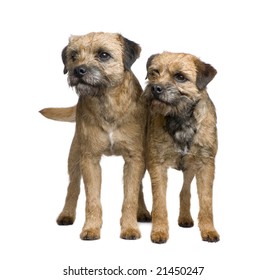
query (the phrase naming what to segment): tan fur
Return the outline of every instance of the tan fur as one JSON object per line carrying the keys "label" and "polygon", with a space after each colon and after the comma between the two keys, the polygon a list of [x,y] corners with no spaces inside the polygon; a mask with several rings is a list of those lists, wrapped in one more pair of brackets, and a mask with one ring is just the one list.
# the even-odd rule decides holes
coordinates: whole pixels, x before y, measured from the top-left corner
{"label": "tan fur", "polygon": [[[170,167],[182,170],[184,177],[184,181],[180,196],[180,212],[178,220],[178,224],[183,227],[191,227],[194,223],[190,211],[190,185],[194,177],[196,177],[200,209],[198,218],[202,239],[206,241],[213,242],[219,240],[219,236],[213,225],[212,202],[212,193],[215,165],[215,157],[217,149],[216,115],[214,106],[207,93],[206,88],[206,84],[215,76],[216,71],[213,67],[202,62],[194,56],[189,54],[173,53],[165,52],[161,54],[153,56],[149,59],[147,66],[148,76],[149,81],[145,91],[145,94],[149,100],[149,104],[150,108],[148,126],[147,145],[147,166],[152,182],[153,199],[151,240],[156,243],[165,243],[169,237],[166,201],[167,177],[167,169]],[[173,138],[167,131],[166,125],[166,118],[179,117],[184,111],[180,99],[173,101],[175,95],[189,104],[196,102],[193,112],[193,117],[196,123],[196,131],[189,150],[182,151]],[[184,75],[187,79],[183,82],[176,81],[177,73]],[[155,85],[158,85],[158,91],[165,89],[158,98],[154,98],[157,94]],[[163,98],[167,102],[162,102],[159,98]]]}
{"label": "tan fur", "polygon": [[76,106],[71,106],[73,107],[61,108],[46,108],[39,111],[42,115],[50,119],[52,119],[58,121],[75,122],[76,116]]}
{"label": "tan fur", "polygon": [[[145,170],[144,150],[147,113],[141,87],[137,79],[131,71],[130,67],[138,57],[142,48],[118,34],[108,33],[90,33],[84,36],[72,36],[67,47],[62,51],[62,56],[65,66],[64,73],[68,73],[69,84],[75,88],[79,96],[77,108],[73,107],[68,109],[50,108],[41,111],[46,117],[59,120],[73,121],[76,108],[76,129],[69,156],[68,167],[70,179],[66,200],[63,210],[56,221],[62,226],[74,223],[77,201],[80,190],[80,181],[81,175],[84,181],[86,196],[86,219],[80,237],[84,240],[100,239],[100,230],[102,223],[102,209],[100,200],[101,178],[100,160],[102,155],[122,155],[125,161],[124,170],[124,199],[122,208],[121,227],[121,238],[128,239],[136,239],[140,237],[137,219],[141,221],[147,221],[151,219],[150,215],[145,206],[142,190],[140,186]],[[106,59],[108,53],[110,57]]]}

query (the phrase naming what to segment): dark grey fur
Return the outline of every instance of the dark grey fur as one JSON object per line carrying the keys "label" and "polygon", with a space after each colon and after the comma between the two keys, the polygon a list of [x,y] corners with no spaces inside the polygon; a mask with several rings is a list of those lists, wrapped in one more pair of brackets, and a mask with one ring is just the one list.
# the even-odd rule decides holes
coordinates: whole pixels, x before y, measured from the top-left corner
{"label": "dark grey fur", "polygon": [[193,114],[197,102],[195,103],[194,103],[185,110],[181,114],[177,115],[169,115],[165,117],[166,122],[165,127],[166,131],[171,135],[174,141],[177,145],[180,153],[182,154],[180,155],[185,155],[189,150],[195,134],[197,130],[197,126],[196,128],[197,123],[195,118]]}

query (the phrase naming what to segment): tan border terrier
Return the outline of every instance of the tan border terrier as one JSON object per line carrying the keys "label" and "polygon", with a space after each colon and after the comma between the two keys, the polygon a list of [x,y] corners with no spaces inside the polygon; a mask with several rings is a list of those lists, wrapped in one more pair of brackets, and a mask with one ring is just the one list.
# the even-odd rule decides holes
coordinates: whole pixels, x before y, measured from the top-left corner
{"label": "tan border terrier", "polygon": [[147,167],[151,177],[153,196],[151,240],[156,243],[165,243],[168,238],[168,226],[166,200],[167,176],[167,168],[171,167],[183,171],[184,181],[180,196],[180,212],[177,224],[182,227],[192,227],[194,223],[190,211],[190,185],[195,175],[196,179],[200,208],[198,217],[201,236],[204,241],[215,242],[219,240],[219,236],[213,225],[212,194],[215,166],[215,157],[217,150],[217,136],[215,108],[206,91],[206,85],[216,76],[216,71],[212,66],[201,61],[196,57],[190,54],[165,52],[149,57],[147,64],[147,72],[148,84],[145,90],[145,94],[149,101],[149,112],[147,146]]}
{"label": "tan border terrier", "polygon": [[80,237],[84,240],[90,240],[99,239],[102,222],[102,209],[100,200],[101,184],[101,173],[100,160],[103,155],[122,155],[125,161],[124,170],[124,196],[121,221],[121,239],[136,239],[141,237],[137,221],[149,221],[151,217],[145,206],[141,185],[141,181],[145,171],[144,150],[146,122],[147,117],[146,102],[142,94],[142,88],[130,68],[140,54],[141,49],[139,45],[125,38],[119,33],[92,33],[82,36],[71,36],[68,45],[62,50],[62,57],[64,65],[64,74],[68,73],[68,82],[70,86],[74,87],[79,97],[77,107],[65,108],[47,108],[40,111],[45,116],[52,119],[64,121],[76,121],[76,128],[68,159],[68,168],[70,181],[64,207],[57,220],[58,225],[68,225],[74,223],[77,202],[80,190],[80,180],[82,176],[85,187],[86,201],[85,222]]}

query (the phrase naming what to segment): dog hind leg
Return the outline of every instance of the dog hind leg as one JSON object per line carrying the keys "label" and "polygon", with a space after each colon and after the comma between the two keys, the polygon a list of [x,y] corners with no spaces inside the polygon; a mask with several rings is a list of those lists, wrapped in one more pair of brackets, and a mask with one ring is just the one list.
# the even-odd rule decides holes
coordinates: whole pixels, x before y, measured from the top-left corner
{"label": "dog hind leg", "polygon": [[70,225],[74,223],[76,215],[76,210],[77,202],[80,191],[80,183],[81,177],[79,163],[79,151],[78,149],[79,147],[77,143],[77,139],[76,135],[75,135],[72,142],[69,155],[68,164],[68,168],[69,176],[70,180],[67,192],[67,194],[64,207],[62,211],[58,217],[57,220],[58,225]]}

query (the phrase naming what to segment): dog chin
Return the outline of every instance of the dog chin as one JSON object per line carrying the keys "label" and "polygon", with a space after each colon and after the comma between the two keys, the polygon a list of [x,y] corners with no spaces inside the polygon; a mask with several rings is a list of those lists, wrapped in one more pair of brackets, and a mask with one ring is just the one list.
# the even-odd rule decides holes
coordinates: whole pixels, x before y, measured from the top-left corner
{"label": "dog chin", "polygon": [[83,83],[78,83],[78,84],[74,86],[77,94],[80,96],[83,95],[81,96],[91,95],[89,96],[94,95],[98,94],[99,90],[100,92],[100,87],[95,85]]}
{"label": "dog chin", "polygon": [[79,96],[84,96],[89,95],[89,96],[97,94],[102,87],[103,89],[103,82],[102,84],[97,82],[97,80],[85,81],[74,76],[69,76],[68,81],[70,87],[74,87],[76,92]]}
{"label": "dog chin", "polygon": [[179,99],[172,102],[164,101],[166,100],[156,99],[156,98],[151,100],[150,107],[151,111],[154,112],[158,113],[164,116],[173,116],[186,114],[188,110],[196,105],[198,101],[194,101],[184,98],[179,98]]}
{"label": "dog chin", "polygon": [[152,99],[150,105],[150,110],[153,112],[158,113],[165,116],[169,114],[172,110],[173,105],[169,104],[168,103],[158,99]]}

